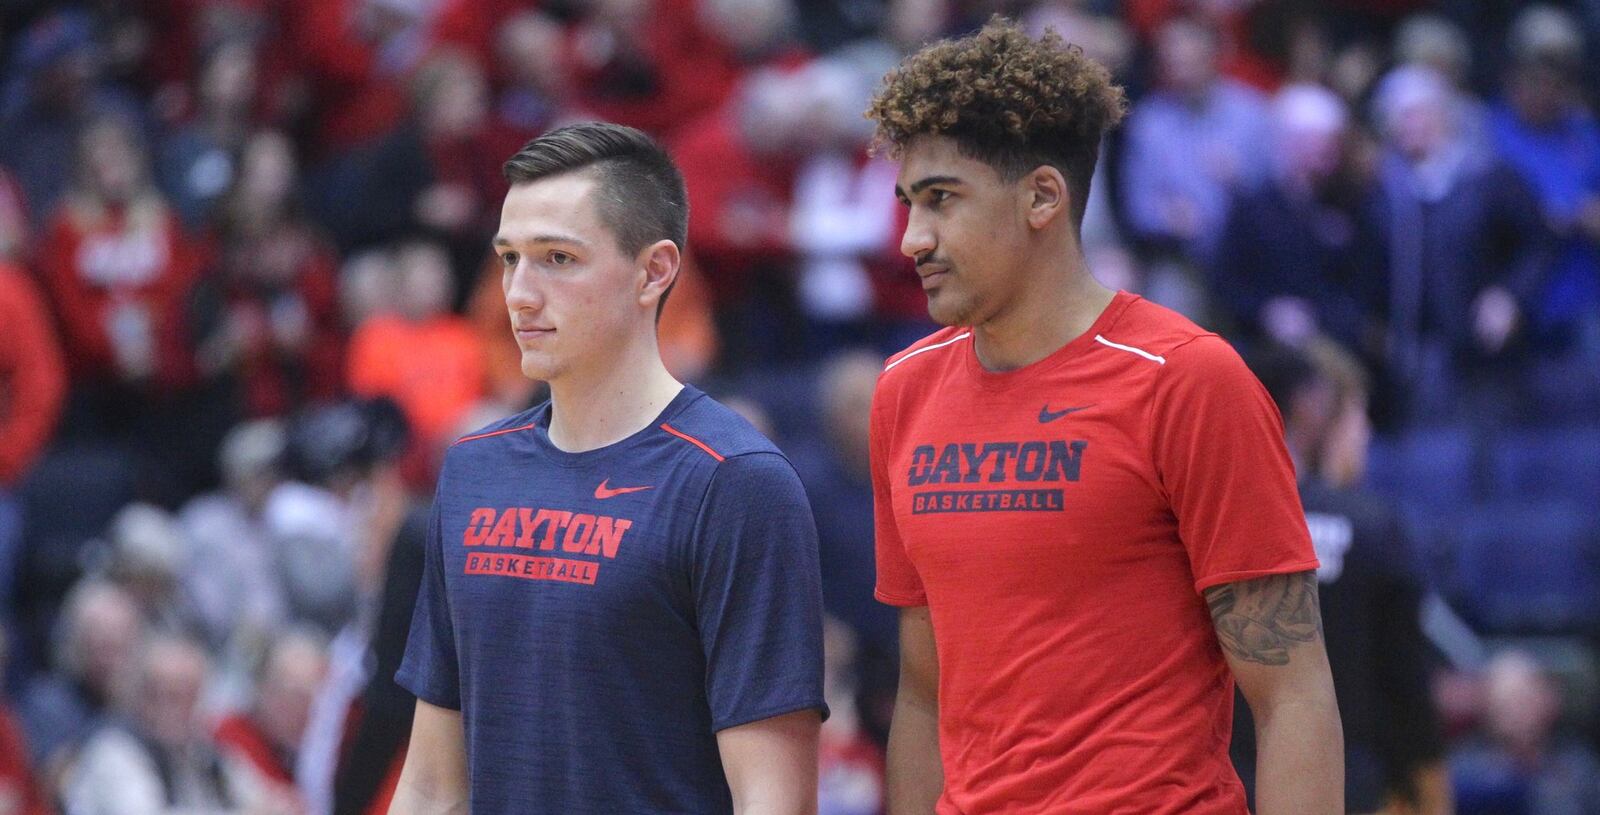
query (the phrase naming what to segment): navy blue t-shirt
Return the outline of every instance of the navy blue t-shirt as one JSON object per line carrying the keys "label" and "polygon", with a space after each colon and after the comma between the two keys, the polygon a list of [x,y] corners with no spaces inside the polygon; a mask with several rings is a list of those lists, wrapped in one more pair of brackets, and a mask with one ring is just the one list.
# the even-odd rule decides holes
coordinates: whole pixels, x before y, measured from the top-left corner
{"label": "navy blue t-shirt", "polygon": [[472,813],[722,813],[733,809],[714,734],[722,729],[805,709],[824,711],[819,574],[815,525],[799,479],[787,459],[741,417],[692,387],[686,387],[648,427],[617,443],[581,454],[562,451],[548,440],[549,402],[463,438],[450,448],[440,475],[419,598],[398,682],[430,704],[463,711]]}

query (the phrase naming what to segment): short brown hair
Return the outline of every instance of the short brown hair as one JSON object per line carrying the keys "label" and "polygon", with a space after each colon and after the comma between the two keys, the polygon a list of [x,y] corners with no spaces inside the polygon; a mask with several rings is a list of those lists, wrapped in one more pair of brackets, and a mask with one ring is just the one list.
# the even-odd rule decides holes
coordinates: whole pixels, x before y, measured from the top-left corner
{"label": "short brown hair", "polygon": [[996,16],[977,33],[962,38],[935,42],[912,55],[890,72],[865,114],[877,123],[876,145],[896,152],[917,135],[942,135],[954,139],[962,155],[988,164],[1009,181],[1045,164],[1057,168],[1067,180],[1073,195],[1074,223],[1081,223],[1102,135],[1120,122],[1127,108],[1123,89],[1114,84],[1107,69],[1084,55],[1080,47],[1067,44],[1052,30],[1036,41],[1009,20]]}
{"label": "short brown hair", "polygon": [[[630,127],[609,123],[582,123],[559,128],[531,140],[502,165],[505,178],[514,185],[581,170],[591,170],[597,182],[595,192],[598,215],[613,233],[622,252],[630,257],[658,240],[672,240],[682,252],[686,244],[688,216],[687,195],[682,175],[666,152],[649,135]],[[671,286],[659,301],[658,316],[670,292]]]}

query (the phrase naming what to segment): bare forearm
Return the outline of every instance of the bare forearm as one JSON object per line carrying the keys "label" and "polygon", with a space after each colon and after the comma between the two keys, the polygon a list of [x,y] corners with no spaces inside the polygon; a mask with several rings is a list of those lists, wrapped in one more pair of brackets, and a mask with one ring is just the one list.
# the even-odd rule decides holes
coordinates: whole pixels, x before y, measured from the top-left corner
{"label": "bare forearm", "polygon": [[815,815],[818,809],[818,761],[820,718],[815,710],[803,710],[719,731],[717,735],[719,749],[730,790],[734,811],[738,815]]}
{"label": "bare forearm", "polygon": [[902,699],[896,704],[889,736],[886,779],[888,815],[926,815],[933,812],[943,788],[943,771],[939,753],[937,706]]}
{"label": "bare forearm", "polygon": [[1256,788],[1258,815],[1344,815],[1344,781],[1342,728],[1324,644],[1315,572],[1306,571],[1235,582],[1207,589],[1206,596],[1221,649],[1255,717],[1258,747]]}
{"label": "bare forearm", "polygon": [[397,786],[389,811],[389,815],[465,815],[469,813],[468,802],[465,795],[456,795],[441,797],[431,795],[403,782]]}
{"label": "bare forearm", "polygon": [[461,716],[458,711],[437,707],[419,699],[413,719],[411,737],[406,757],[389,810],[389,815],[466,815],[469,811],[469,788]]}
{"label": "bare forearm", "polygon": [[1257,717],[1258,752],[1256,790],[1258,815],[1341,815],[1344,811],[1344,749],[1339,715],[1331,696],[1324,702],[1301,700],[1287,701]]}

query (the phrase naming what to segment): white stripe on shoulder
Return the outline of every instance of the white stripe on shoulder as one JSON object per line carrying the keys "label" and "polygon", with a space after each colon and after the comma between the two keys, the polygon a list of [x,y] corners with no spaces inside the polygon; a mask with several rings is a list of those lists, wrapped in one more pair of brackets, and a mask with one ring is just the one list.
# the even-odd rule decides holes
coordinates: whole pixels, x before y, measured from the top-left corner
{"label": "white stripe on shoulder", "polygon": [[970,330],[957,335],[947,340],[920,348],[912,351],[889,363],[884,367],[884,373],[905,361],[919,354],[946,346],[971,336]]}
{"label": "white stripe on shoulder", "polygon": [[1135,347],[1121,344],[1108,340],[1102,335],[1097,334],[1094,339],[1098,342],[1109,347],[1129,352],[1162,365],[1166,364],[1166,360],[1163,356],[1152,354],[1142,349]]}

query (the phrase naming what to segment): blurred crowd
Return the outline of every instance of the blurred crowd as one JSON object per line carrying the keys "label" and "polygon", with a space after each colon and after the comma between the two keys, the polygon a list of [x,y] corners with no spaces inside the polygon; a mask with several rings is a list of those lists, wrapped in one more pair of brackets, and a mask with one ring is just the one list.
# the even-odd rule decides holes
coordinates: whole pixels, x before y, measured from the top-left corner
{"label": "blurred crowd", "polygon": [[1036,34],[1050,27],[1110,68],[1134,99],[1127,124],[1105,143],[1082,236],[1090,268],[1105,284],[1141,293],[1223,333],[1243,350],[1340,348],[1364,383],[1355,422],[1321,422],[1343,453],[1319,459],[1331,482],[1363,493],[1400,519],[1381,545],[1417,588],[1450,785],[1461,813],[1600,813],[1600,273],[1600,3],[1440,0],[226,0],[13,0],[0,8],[0,755],[0,813],[381,813],[402,759],[413,699],[392,682],[411,617],[434,469],[453,438],[541,399],[541,386],[521,378],[489,246],[505,186],[498,165],[527,139],[572,120],[609,119],[654,133],[681,164],[691,197],[689,253],[660,328],[669,368],[744,411],[791,455],[806,481],[822,538],[831,718],[823,728],[822,812],[849,815],[879,812],[883,742],[895,684],[896,615],[873,601],[872,505],[867,467],[867,406],[883,358],[931,330],[919,284],[902,255],[892,159],[873,155],[863,110],[882,73],[919,45],[1007,13]]}

